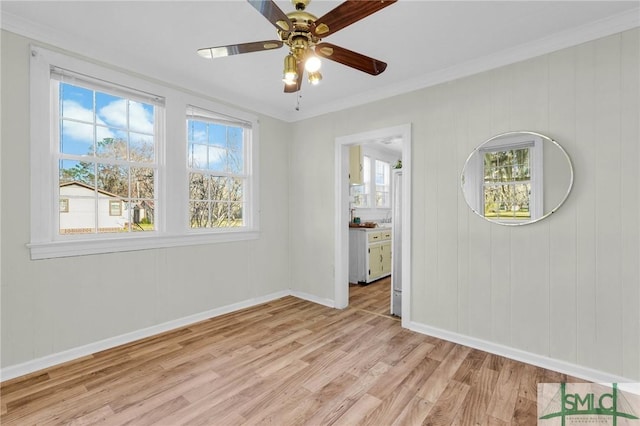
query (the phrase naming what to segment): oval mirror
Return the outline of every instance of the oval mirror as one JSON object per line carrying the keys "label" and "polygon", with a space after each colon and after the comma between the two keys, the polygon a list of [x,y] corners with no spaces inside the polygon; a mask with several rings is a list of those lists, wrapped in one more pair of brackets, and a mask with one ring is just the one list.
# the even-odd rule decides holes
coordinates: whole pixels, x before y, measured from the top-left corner
{"label": "oval mirror", "polygon": [[522,225],[536,222],[552,214],[564,203],[570,193],[573,183],[573,168],[568,154],[557,142],[544,135],[527,131],[519,131],[500,134],[491,138],[483,143],[472,152],[465,163],[461,178],[461,186],[466,202],[474,212],[488,221],[504,225]]}

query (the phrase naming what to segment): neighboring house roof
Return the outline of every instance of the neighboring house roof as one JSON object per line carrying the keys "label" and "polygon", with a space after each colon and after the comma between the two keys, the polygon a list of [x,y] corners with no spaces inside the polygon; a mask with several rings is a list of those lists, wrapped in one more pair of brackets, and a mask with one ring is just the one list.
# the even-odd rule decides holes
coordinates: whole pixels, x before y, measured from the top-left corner
{"label": "neighboring house roof", "polygon": [[[68,182],[64,182],[59,184],[60,188],[64,187],[73,186],[77,186],[93,191],[97,189],[80,181],[70,181]],[[118,198],[122,199],[124,197],[99,189],[96,190],[101,194],[103,194],[114,198]]]}

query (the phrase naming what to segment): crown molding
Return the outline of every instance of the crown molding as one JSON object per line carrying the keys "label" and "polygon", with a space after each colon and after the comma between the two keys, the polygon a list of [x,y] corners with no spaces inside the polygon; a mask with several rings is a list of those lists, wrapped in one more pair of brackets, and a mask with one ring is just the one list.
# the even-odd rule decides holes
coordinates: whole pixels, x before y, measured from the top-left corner
{"label": "crown molding", "polygon": [[315,108],[307,107],[304,112],[290,113],[287,121],[297,121],[366,104],[399,95],[415,91],[519,62],[574,46],[632,29],[640,26],[640,7],[632,10],[603,19],[590,24],[569,29],[529,43],[524,44],[470,61],[395,84],[379,87],[374,90],[320,105]]}

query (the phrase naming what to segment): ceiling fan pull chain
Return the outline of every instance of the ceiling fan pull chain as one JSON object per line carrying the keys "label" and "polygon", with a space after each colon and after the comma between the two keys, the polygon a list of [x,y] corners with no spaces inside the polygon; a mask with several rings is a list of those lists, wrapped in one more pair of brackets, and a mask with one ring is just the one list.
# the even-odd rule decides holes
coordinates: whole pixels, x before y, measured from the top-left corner
{"label": "ceiling fan pull chain", "polygon": [[296,107],[295,108],[296,111],[300,111],[300,101],[302,97],[301,91],[298,92]]}

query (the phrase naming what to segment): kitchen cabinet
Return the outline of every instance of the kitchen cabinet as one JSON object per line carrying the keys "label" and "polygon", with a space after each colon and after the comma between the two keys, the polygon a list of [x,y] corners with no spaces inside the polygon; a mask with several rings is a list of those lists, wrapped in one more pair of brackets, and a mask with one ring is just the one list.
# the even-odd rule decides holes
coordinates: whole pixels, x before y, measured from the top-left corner
{"label": "kitchen cabinet", "polygon": [[391,247],[391,229],[367,228],[350,228],[349,237],[349,282],[356,283],[369,283],[378,279],[391,275],[392,256]]}
{"label": "kitchen cabinet", "polygon": [[349,146],[349,181],[350,185],[363,185],[363,165],[362,150],[360,145]]}

